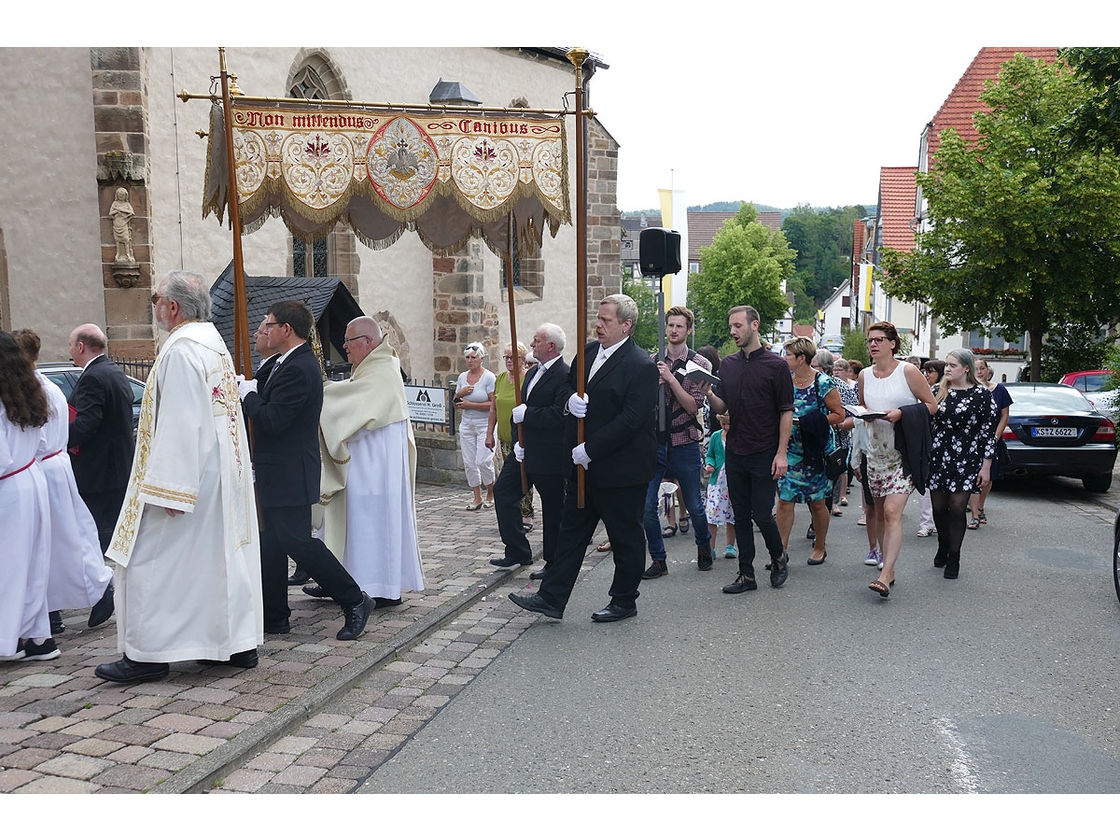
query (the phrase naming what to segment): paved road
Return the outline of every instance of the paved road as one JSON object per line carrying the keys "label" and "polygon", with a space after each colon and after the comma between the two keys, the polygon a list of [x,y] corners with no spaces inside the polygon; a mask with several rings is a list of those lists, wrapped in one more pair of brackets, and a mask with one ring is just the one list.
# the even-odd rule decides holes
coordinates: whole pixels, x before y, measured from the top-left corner
{"label": "paved road", "polygon": [[594,625],[588,615],[607,601],[609,561],[584,574],[562,623],[538,617],[357,789],[361,792],[1053,792],[1120,792],[1120,614],[1110,579],[1111,515],[1059,481],[999,491],[987,505],[991,525],[966,535],[961,579],[947,582],[931,565],[935,539],[916,539],[916,503],[908,506],[896,593],[884,601],[865,588],[875,573],[861,564],[867,544],[854,507],[833,521],[826,565],[806,567],[805,510],[798,511],[790,579],[784,588],[730,596],[719,591],[734,575],[734,561],[717,560],[715,571],[701,574],[691,562],[691,537],[670,539],[670,576],[643,584],[637,618],[613,625]]}

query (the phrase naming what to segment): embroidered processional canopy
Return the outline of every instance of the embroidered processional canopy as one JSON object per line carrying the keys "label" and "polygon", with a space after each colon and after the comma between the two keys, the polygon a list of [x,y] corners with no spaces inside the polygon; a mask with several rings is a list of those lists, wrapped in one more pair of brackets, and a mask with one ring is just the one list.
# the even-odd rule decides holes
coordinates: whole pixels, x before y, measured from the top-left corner
{"label": "embroidered processional canopy", "polygon": [[[554,237],[561,224],[570,222],[564,118],[541,118],[495,111],[493,115],[381,111],[342,106],[263,105],[235,100],[231,108],[238,198],[242,231],[256,231],[270,216],[280,216],[294,235],[307,240],[323,237],[341,221],[347,223],[363,243],[375,249],[388,247],[406,230],[414,230],[431,250],[450,253],[473,236],[479,236],[500,256],[509,251],[509,217],[512,212],[517,250],[524,255],[539,249],[546,225]],[[220,221],[227,206],[229,182],[221,105],[212,106],[203,214],[215,213]]]}

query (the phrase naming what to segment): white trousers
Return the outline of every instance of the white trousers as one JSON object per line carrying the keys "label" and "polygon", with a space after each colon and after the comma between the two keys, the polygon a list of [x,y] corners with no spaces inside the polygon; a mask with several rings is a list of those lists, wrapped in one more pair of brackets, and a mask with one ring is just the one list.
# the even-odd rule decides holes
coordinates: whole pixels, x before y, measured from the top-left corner
{"label": "white trousers", "polygon": [[468,412],[481,416],[479,420],[464,415],[458,429],[461,450],[466,478],[470,487],[477,487],[481,484],[489,487],[495,482],[494,452],[486,447],[485,442],[489,417],[481,412]]}

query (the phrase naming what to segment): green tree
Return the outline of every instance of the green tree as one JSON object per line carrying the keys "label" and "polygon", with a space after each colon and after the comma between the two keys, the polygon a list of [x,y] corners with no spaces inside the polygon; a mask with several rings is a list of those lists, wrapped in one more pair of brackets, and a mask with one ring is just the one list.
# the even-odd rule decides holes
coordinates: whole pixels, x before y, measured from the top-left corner
{"label": "green tree", "polygon": [[1004,333],[1028,332],[1033,381],[1040,377],[1043,335],[1065,322],[1101,323],[1120,315],[1120,165],[1110,153],[1071,152],[1054,127],[1084,101],[1084,91],[1067,68],[1018,56],[1006,64],[997,81],[986,83],[982,99],[992,110],[974,115],[980,139],[970,148],[953,129],[944,130],[933,170],[917,176],[928,203],[931,230],[920,235],[914,252],[883,251],[884,290],[904,300],[925,302],[946,330],[1003,328]]}
{"label": "green tree", "polygon": [[784,316],[789,306],[786,295],[782,291],[782,282],[793,276],[795,254],[780,231],[773,232],[755,221],[757,211],[748,203],[743,203],[735,217],[728,219],[716,234],[711,245],[700,249],[701,273],[689,276],[688,304],[696,316],[696,344],[721,346],[729,338],[728,311],[734,306],[751,305],[760,313],[760,331],[765,334],[771,331],[776,321]]}
{"label": "green tree", "polygon": [[865,207],[857,206],[817,210],[807,205],[798,205],[783,222],[782,229],[789,244],[797,253],[795,264],[797,277],[801,282],[814,313],[840,284],[847,280],[851,270],[853,221],[866,215]]}
{"label": "green tree", "polygon": [[1078,150],[1091,149],[1095,151],[1107,150],[1120,154],[1120,47],[1076,47],[1059,50],[1059,56],[1071,66],[1077,79],[1085,87],[1085,98],[1058,125],[1059,132],[1067,138],[1073,148]]}
{"label": "green tree", "polygon": [[638,346],[651,352],[655,352],[658,346],[658,333],[659,321],[655,294],[648,280],[640,279],[632,279],[624,282],[623,287],[623,293],[631,297],[637,305],[639,313],[638,322],[635,327],[633,337],[635,342]]}
{"label": "green tree", "polygon": [[866,365],[871,365],[865,334],[861,329],[843,331],[843,340],[842,357],[849,360],[857,360]]}

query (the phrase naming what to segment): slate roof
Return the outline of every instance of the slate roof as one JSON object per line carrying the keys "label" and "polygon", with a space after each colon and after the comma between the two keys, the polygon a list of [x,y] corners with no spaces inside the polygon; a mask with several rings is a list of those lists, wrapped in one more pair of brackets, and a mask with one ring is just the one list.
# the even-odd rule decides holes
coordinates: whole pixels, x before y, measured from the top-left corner
{"label": "slate roof", "polygon": [[953,128],[969,143],[974,143],[978,137],[973,121],[974,112],[991,110],[979,100],[986,80],[993,80],[997,78],[1003,64],[1013,58],[1016,53],[1022,53],[1028,57],[1054,63],[1057,59],[1057,47],[984,47],[978,53],[932,119],[928,150],[928,157],[932,162],[939,144],[938,133],[948,128]]}
{"label": "slate roof", "polygon": [[915,234],[911,227],[913,221],[916,196],[916,182],[915,175],[918,167],[881,167],[879,197],[879,222],[881,234],[881,246],[906,251],[913,251],[915,244]]}
{"label": "slate roof", "polygon": [[[311,308],[321,336],[326,336],[338,352],[345,358],[341,344],[347,322],[364,314],[349,291],[337,277],[246,277],[245,281],[248,304],[248,321],[250,336],[265,316],[270,305],[283,300],[301,300]],[[212,319],[232,355],[234,351],[233,262],[231,262],[211,287]],[[253,369],[257,367],[261,359],[252,346]]]}

